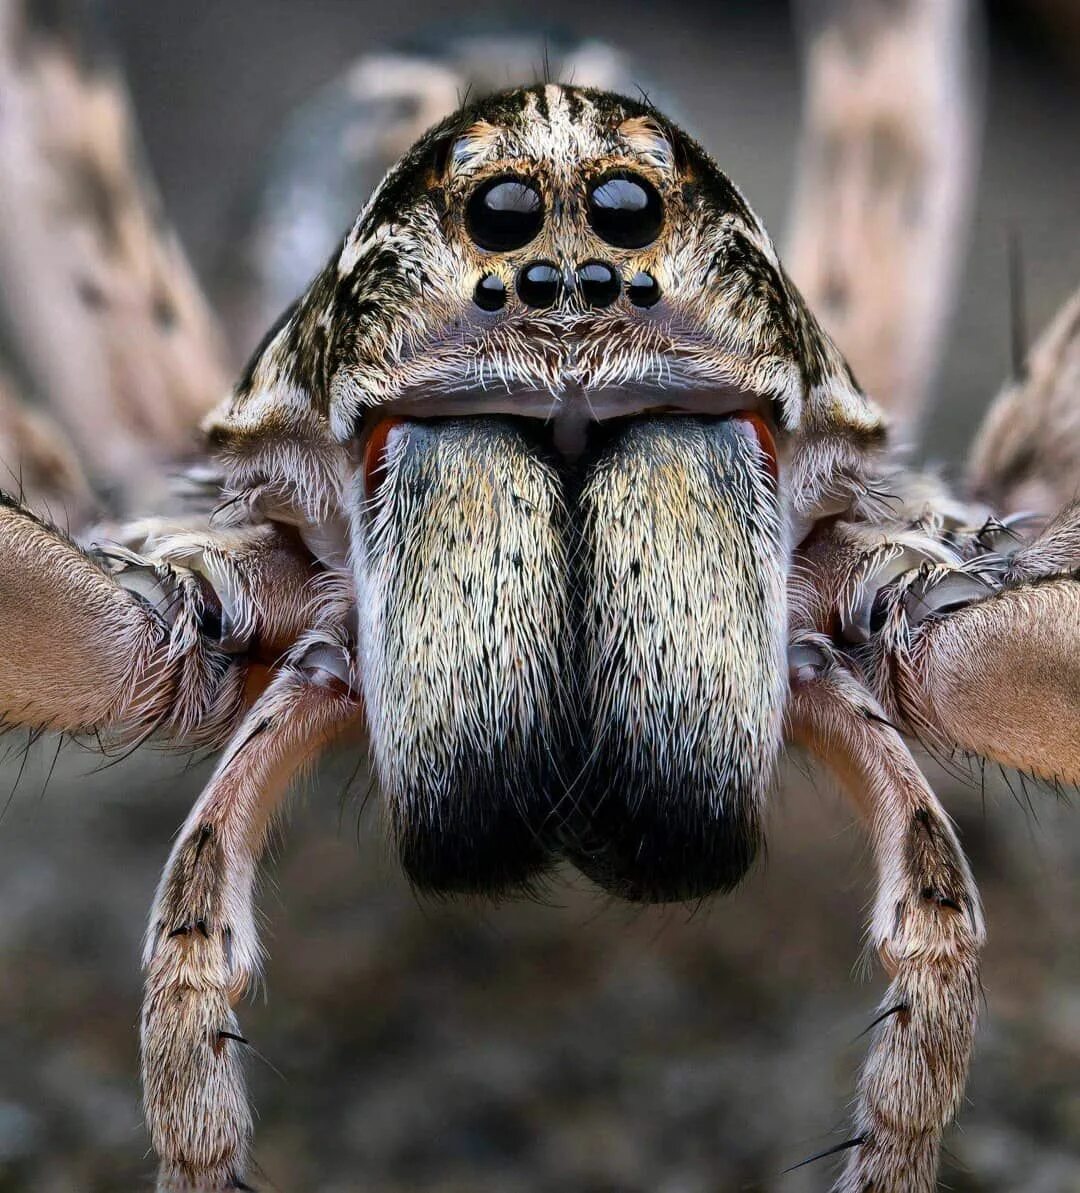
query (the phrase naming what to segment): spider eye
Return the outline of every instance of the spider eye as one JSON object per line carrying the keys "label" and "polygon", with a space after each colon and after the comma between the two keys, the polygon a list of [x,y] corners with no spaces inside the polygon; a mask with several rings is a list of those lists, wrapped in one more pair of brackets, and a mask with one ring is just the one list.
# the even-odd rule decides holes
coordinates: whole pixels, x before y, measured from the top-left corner
{"label": "spider eye", "polygon": [[538,309],[547,309],[553,306],[559,298],[562,290],[562,278],[557,266],[550,262],[538,261],[523,267],[519,272],[517,278],[517,289],[519,297],[528,306]]}
{"label": "spider eye", "polygon": [[507,295],[505,285],[500,277],[494,274],[486,274],[478,282],[474,291],[474,302],[483,310],[491,312],[501,309],[505,304]]}
{"label": "spider eye", "polygon": [[661,296],[661,292],[659,284],[653,275],[643,271],[639,271],[634,275],[627,288],[627,292],[631,302],[636,306],[646,308],[653,306],[658,302]]}
{"label": "spider eye", "polygon": [[520,248],[529,243],[540,231],[544,219],[543,201],[537,187],[529,180],[515,176],[500,176],[481,184],[467,201],[466,222],[470,236],[481,248],[493,251],[507,251]]}
{"label": "spider eye", "polygon": [[590,188],[588,199],[588,214],[590,226],[606,243],[623,248],[641,248],[655,240],[663,223],[663,205],[658,191],[646,178],[628,171],[618,171],[605,175]]}
{"label": "spider eye", "polygon": [[578,266],[576,274],[577,284],[581,294],[587,305],[600,308],[610,306],[617,298],[621,289],[621,279],[614,269],[604,261],[592,260]]}

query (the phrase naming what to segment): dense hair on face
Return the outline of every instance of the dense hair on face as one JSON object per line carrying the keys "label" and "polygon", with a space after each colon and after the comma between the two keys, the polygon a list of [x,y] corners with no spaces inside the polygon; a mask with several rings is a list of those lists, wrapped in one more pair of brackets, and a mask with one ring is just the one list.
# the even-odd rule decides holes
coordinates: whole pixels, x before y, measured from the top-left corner
{"label": "dense hair on face", "polygon": [[552,810],[558,797],[566,719],[564,686],[567,664],[566,516],[558,475],[528,437],[508,420],[475,419],[403,424],[392,431],[385,455],[385,473],[358,519],[357,541],[362,552],[364,677],[374,759],[389,806],[392,831],[406,872],[418,888],[440,891],[498,891],[529,886],[547,863]]}
{"label": "dense hair on face", "polygon": [[[544,84],[487,98],[454,114],[421,139],[384,181],[323,272],[265,341],[212,433],[237,489],[274,475],[274,501],[300,520],[349,516],[352,566],[363,610],[360,638],[374,757],[404,865],[417,885],[440,890],[498,890],[531,884],[559,849],[603,886],[631,900],[682,900],[734,885],[758,848],[760,807],[779,744],[789,516],[808,518],[850,499],[863,455],[880,437],[880,420],[786,277],[769,237],[741,194],[697,144],[647,103],[587,89]],[[376,489],[356,468],[381,443]]]}
{"label": "dense hair on face", "polygon": [[753,860],[760,840],[759,815],[778,749],[785,678],[783,655],[785,560],[778,498],[756,445],[735,420],[713,421],[684,418],[647,418],[619,428],[590,462],[578,509],[581,533],[579,647],[584,680],[580,774],[570,819],[570,852],[576,863],[602,886],[629,900],[653,902],[693,899],[736,884]]}
{"label": "dense hair on face", "polygon": [[[323,271],[259,347],[233,396],[208,423],[220,457],[238,484],[268,473],[293,483],[306,508],[324,513],[319,491],[336,485],[337,451],[355,435],[358,421],[413,394],[475,389],[558,393],[568,385],[599,392],[622,386],[705,386],[751,393],[772,404],[779,427],[792,438],[788,488],[793,505],[804,515],[857,494],[851,479],[881,440],[883,422],[785,274],[769,236],[739,191],[699,145],[648,104],[602,92],[549,84],[491,96],[450,116],[420,140],[383,182]],[[535,239],[511,252],[490,252],[469,236],[468,206],[478,187],[504,174],[526,179],[538,189],[545,216]],[[590,186],[624,170],[644,178],[662,199],[662,223],[655,240],[639,248],[606,244],[589,223]],[[598,257],[620,274],[620,295],[603,309],[573,299],[539,310],[523,303],[517,283],[524,265],[545,259],[569,276]],[[489,312],[475,302],[478,285],[490,276],[506,295],[505,305]],[[656,283],[649,305],[635,305],[629,294],[638,273]]]}

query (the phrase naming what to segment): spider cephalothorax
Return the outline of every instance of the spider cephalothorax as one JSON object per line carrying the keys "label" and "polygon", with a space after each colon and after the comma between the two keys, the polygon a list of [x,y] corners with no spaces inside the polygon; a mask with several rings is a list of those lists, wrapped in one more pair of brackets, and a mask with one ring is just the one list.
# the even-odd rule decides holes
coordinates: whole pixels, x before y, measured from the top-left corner
{"label": "spider cephalothorax", "polygon": [[[793,494],[798,512],[810,514],[845,465],[857,471],[863,449],[881,438],[881,420],[860,393],[847,367],[785,276],[770,239],[740,194],[698,145],[648,105],[599,92],[551,85],[498,95],[450,117],[421,140],[384,181],[325,270],[267,338],[227,406],[211,423],[211,435],[243,477],[250,459],[274,452],[274,431],[311,434],[312,426],[344,443],[379,409],[405,413],[504,413],[553,421],[569,443],[583,423],[669,407],[710,413],[758,409],[785,431],[832,436],[836,454],[816,466],[795,453]],[[297,492],[319,510],[308,480],[297,480]],[[274,472],[295,473],[286,460],[275,459]]]}
{"label": "spider cephalothorax", "polygon": [[[439,123],[392,170],[323,270],[266,337],[231,395],[204,422],[208,463],[188,475],[214,515],[128,524],[85,552],[16,499],[0,499],[0,718],[19,725],[229,743],[174,845],[146,935],[142,1052],[147,1118],[165,1189],[244,1189],[251,1124],[234,1006],[260,967],[253,893],[257,863],[292,777],[334,739],[365,734],[399,851],[412,881],[428,890],[504,892],[534,886],[562,856],[614,894],[641,901],[692,899],[737,883],[760,845],[762,803],[785,735],[825,762],[851,793],[867,825],[879,880],[869,935],[890,975],[838,1187],[844,1193],[927,1193],[934,1183],[940,1135],[961,1099],[979,1002],[978,952],[984,933],[978,895],[952,825],[909,752],[901,733],[1068,782],[1080,781],[1080,749],[1077,725],[1080,522],[1075,506],[1017,520],[906,471],[887,454],[882,419],[785,274],[769,238],[739,193],[698,146],[652,106],[596,90],[546,84],[485,98]],[[1076,479],[1046,472],[1030,426],[1015,444],[1001,415],[979,465],[978,490],[993,495],[1005,482],[994,460],[1024,460],[1024,491],[1066,500]],[[1054,382],[1077,352],[1076,319],[1062,321],[1038,361],[1038,388],[1019,386],[1004,409],[1033,392],[1057,420],[1060,460],[1080,458]],[[849,70],[890,77],[874,47],[933,36],[942,5],[885,6]],[[936,228],[918,244],[940,244],[955,204],[928,202],[918,209]],[[875,221],[875,250],[895,252],[885,277],[909,280],[914,269]],[[846,260],[841,246],[829,256],[828,288],[839,294]],[[883,216],[911,221],[911,204],[882,201]],[[910,175],[870,178],[909,193]],[[864,326],[885,327],[890,295]],[[890,360],[881,375],[920,376]],[[866,90],[888,107],[896,88]],[[919,159],[931,188],[936,154]]]}
{"label": "spider cephalothorax", "polygon": [[[635,899],[689,898],[735,882],[755,854],[759,809],[781,736],[789,524],[819,517],[824,501],[846,505],[882,423],[784,275],[768,236],[736,189],[696,144],[646,104],[553,84],[494,97],[453,116],[426,136],[384,182],[329,265],[267,343],[210,430],[237,490],[260,474],[289,489],[303,520],[320,523],[327,504],[347,511],[362,618],[363,679],[375,758],[409,873],[423,886],[470,889],[528,882],[560,842],[601,883]],[[298,434],[321,438],[326,474],[313,482],[309,455],[292,466]]]}

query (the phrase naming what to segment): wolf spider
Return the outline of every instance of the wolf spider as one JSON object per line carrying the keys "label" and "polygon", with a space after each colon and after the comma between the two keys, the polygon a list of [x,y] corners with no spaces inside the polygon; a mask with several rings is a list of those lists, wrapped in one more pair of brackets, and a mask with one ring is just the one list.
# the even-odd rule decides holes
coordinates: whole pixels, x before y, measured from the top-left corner
{"label": "wolf spider", "polygon": [[[957,494],[903,466],[885,427],[910,428],[929,375],[948,266],[942,250],[962,213],[964,127],[949,46],[958,7],[926,3],[837,16],[812,43],[808,123],[791,281],[759,219],[702,148],[644,99],[550,82],[485,96],[441,120],[401,157],[314,282],[268,332],[230,395],[202,418],[204,461],[188,470],[188,510],[70,538],[29,506],[36,487],[82,512],[91,491],[61,433],[7,398],[2,429],[29,482],[26,498],[0,497],[0,712],[8,726],[224,746],[216,770],[177,837],[149,919],[141,1032],[146,1117],[164,1189],[244,1189],[252,1131],[236,1005],[260,969],[253,887],[268,832],[297,773],[344,734],[365,734],[403,867],[420,890],[511,894],[532,889],[563,858],[616,897],[643,902],[695,900],[736,885],[759,850],[765,796],[784,740],[799,744],[841,781],[864,822],[878,873],[869,935],[891,980],[875,1024],[838,1191],[931,1190],[943,1131],[962,1098],[977,1017],[983,920],[978,894],[952,823],[908,750],[907,736],[1068,784],[1080,780],[1080,509],[1067,503],[1077,485],[1077,299],[1061,316],[987,420],[967,487]],[[85,346],[78,401],[58,410],[100,477],[112,468],[149,501],[161,459],[175,458],[223,374],[212,320],[133,163],[129,119],[118,80],[9,7],[3,82],[22,102],[0,148],[9,167],[50,146],[49,170],[28,173],[15,230],[21,239],[60,237],[71,252],[26,293]],[[897,106],[896,46],[926,70],[922,115]],[[884,404],[876,406],[810,308],[818,305]],[[50,342],[35,349],[46,378],[67,367]],[[49,115],[81,95],[81,113],[59,128]],[[835,236],[832,211],[851,214]]]}

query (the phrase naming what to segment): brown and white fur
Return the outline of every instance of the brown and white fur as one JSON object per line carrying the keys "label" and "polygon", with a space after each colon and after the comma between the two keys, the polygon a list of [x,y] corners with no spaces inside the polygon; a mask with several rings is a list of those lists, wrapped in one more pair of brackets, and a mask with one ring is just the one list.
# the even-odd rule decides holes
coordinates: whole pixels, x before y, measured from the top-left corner
{"label": "brown and white fur", "polygon": [[[784,739],[800,744],[837,775],[863,816],[879,874],[870,935],[892,979],[862,1078],[840,1191],[929,1191],[934,1185],[940,1137],[961,1100],[979,1004],[980,901],[955,831],[904,743],[908,732],[1067,783],[1080,781],[1079,512],[1010,525],[902,470],[889,458],[884,419],[808,309],[746,201],[701,148],[646,102],[550,83],[486,98],[437,124],[388,175],[322,272],[267,337],[233,392],[203,424],[212,465],[198,480],[218,504],[216,524],[135,523],[87,553],[11,498],[0,503],[0,713],[9,724],[228,743],[170,856],[147,931],[142,1050],[147,1119],[165,1189],[245,1189],[252,1128],[235,1007],[260,967],[253,889],[259,856],[292,778],[337,738],[366,734],[401,857],[416,884],[438,891],[513,893],[545,881],[554,860],[566,857],[614,894],[643,901],[697,899],[738,882],[759,845],[761,807]],[[465,214],[478,186],[508,174],[527,179],[542,202],[542,222],[526,244],[501,252],[478,247]],[[589,220],[588,189],[612,170],[647,181],[663,213],[647,244],[617,248]],[[560,282],[551,306],[527,305],[523,270],[550,261]],[[579,268],[600,261],[620,280],[609,306],[591,300]],[[493,312],[473,300],[481,277],[501,279],[506,303]],[[656,301],[634,302],[629,287],[644,272],[659,286]]]}

